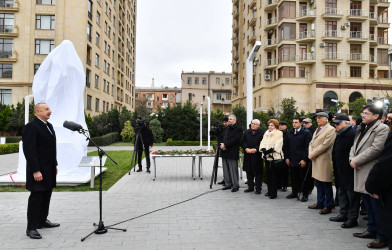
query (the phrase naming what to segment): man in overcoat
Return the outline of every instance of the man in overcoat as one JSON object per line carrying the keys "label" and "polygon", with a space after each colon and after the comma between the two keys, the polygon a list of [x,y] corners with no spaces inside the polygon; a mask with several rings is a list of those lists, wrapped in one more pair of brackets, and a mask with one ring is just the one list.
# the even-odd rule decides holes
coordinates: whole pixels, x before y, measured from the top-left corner
{"label": "man in overcoat", "polygon": [[218,141],[221,152],[223,167],[225,186],[223,190],[231,189],[231,192],[237,192],[239,189],[238,161],[239,159],[239,148],[241,144],[241,140],[243,135],[243,131],[241,127],[236,122],[236,115],[230,115],[228,121],[228,126],[224,130],[221,136]]}
{"label": "man in overcoat", "polygon": [[23,151],[27,162],[26,171],[26,188],[31,192],[28,200],[27,219],[28,221],[26,235],[33,239],[41,239],[42,237],[36,228],[50,228],[60,226],[56,223],[52,223],[47,219],[49,212],[49,208],[52,190],[56,185],[57,166],[56,151],[56,136],[53,127],[48,121],[51,115],[51,111],[48,105],[44,103],[37,103],[34,108],[35,118],[22,128]]}
{"label": "man in overcoat", "polygon": [[142,140],[142,144],[140,139],[137,150],[138,156],[138,168],[137,172],[141,172],[142,170],[142,159],[143,151],[145,154],[146,162],[147,166],[146,170],[149,174],[150,172],[150,165],[151,167],[149,152],[153,145],[153,134],[151,130],[148,126],[146,121],[143,118],[144,122],[144,127],[143,125],[140,129],[140,133]]}
{"label": "man in overcoat", "polygon": [[251,121],[251,129],[246,130],[243,137],[242,146],[244,150],[244,158],[243,169],[247,172],[248,188],[243,192],[252,192],[256,189],[255,194],[261,194],[262,185],[263,165],[263,161],[261,157],[261,152],[259,151],[260,143],[262,139],[265,132],[260,127],[260,122],[257,118]]}
{"label": "man in overcoat", "polygon": [[350,150],[354,142],[354,138],[357,131],[351,126],[349,116],[342,114],[338,114],[333,122],[337,131],[337,135],[334,146],[335,161],[337,174],[340,179],[335,179],[335,183],[339,181],[339,188],[338,193],[340,208],[339,216],[332,217],[328,220],[336,222],[345,222],[340,226],[343,228],[351,228],[358,225],[358,218],[360,203],[360,194],[354,191],[354,172],[349,163],[349,158]]}
{"label": "man in overcoat", "polygon": [[365,183],[371,169],[377,162],[377,160],[384,148],[384,144],[387,138],[389,130],[388,125],[382,124],[380,120],[383,114],[383,110],[373,104],[365,106],[361,115],[362,117],[362,124],[358,127],[354,142],[350,152],[350,164],[354,171],[354,191],[361,193],[362,200],[367,210],[369,220],[367,226],[367,231],[360,233],[354,233],[353,236],[360,238],[370,238],[375,239],[373,242],[369,243],[373,249],[381,246],[386,245],[386,238],[379,229],[379,208],[380,204],[378,199],[375,199],[369,195],[365,188]]}
{"label": "man in overcoat", "polygon": [[311,209],[323,209],[318,213],[323,214],[328,214],[331,212],[333,203],[332,176],[332,149],[336,136],[335,129],[328,123],[328,114],[325,112],[320,112],[316,114],[318,126],[317,130],[313,135],[312,141],[309,144],[309,154],[308,158],[312,161],[312,177],[316,180],[317,194],[317,203],[307,207]]}
{"label": "man in overcoat", "polygon": [[[307,202],[309,193],[308,186],[305,185],[305,176],[308,171],[309,160],[308,157],[308,152],[309,144],[312,138],[311,132],[305,128],[301,126],[300,118],[293,118],[293,129],[287,132],[286,151],[284,154],[286,159],[286,163],[290,170],[292,191],[291,194],[285,197],[289,199],[298,197],[298,193],[301,191],[303,192],[303,196],[301,199],[302,202]],[[310,178],[308,175],[306,178]]]}

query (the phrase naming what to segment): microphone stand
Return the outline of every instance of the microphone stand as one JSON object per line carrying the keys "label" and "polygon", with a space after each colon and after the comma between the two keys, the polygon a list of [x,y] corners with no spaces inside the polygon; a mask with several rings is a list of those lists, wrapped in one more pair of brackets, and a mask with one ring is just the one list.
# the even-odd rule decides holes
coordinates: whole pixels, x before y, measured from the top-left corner
{"label": "microphone stand", "polygon": [[98,153],[100,161],[100,176],[99,181],[100,179],[99,186],[99,216],[100,216],[98,224],[94,223],[92,224],[98,228],[80,240],[83,242],[86,238],[87,238],[93,234],[103,234],[107,233],[108,229],[119,230],[125,232],[127,231],[127,229],[123,229],[115,228],[108,226],[105,227],[103,222],[102,219],[102,156],[105,155],[116,165],[118,165],[118,163],[113,159],[101,148],[92,140],[86,132],[88,131],[81,128],[77,130],[76,131],[85,136],[87,140],[94,144],[98,150]]}

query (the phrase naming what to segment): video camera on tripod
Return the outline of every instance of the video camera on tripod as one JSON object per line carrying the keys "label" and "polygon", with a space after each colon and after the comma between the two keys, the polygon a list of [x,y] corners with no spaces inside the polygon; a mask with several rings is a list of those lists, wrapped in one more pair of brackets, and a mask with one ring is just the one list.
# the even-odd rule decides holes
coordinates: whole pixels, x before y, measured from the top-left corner
{"label": "video camera on tripod", "polygon": [[134,129],[135,133],[135,134],[140,133],[141,130],[145,127],[146,127],[146,122],[145,118],[141,117],[138,117],[136,120]]}

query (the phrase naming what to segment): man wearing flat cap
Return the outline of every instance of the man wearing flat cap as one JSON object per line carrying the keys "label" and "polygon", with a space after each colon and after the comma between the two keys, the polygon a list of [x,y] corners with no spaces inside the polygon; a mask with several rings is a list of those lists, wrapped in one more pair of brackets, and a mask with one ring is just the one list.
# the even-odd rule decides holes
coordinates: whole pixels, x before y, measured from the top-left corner
{"label": "man wearing flat cap", "polygon": [[350,167],[349,157],[350,151],[354,141],[356,130],[351,126],[349,116],[339,113],[333,121],[337,134],[336,140],[334,146],[334,155],[338,179],[335,178],[335,182],[338,182],[339,188],[337,196],[339,197],[340,210],[338,216],[332,217],[328,220],[336,222],[345,222],[340,226],[343,228],[351,228],[358,225],[357,221],[359,212],[360,202],[360,194],[354,191],[354,170]]}
{"label": "man wearing flat cap", "polygon": [[312,177],[316,180],[317,194],[317,202],[307,208],[311,209],[321,209],[320,214],[328,214],[331,212],[333,203],[332,176],[332,150],[336,135],[335,130],[328,122],[328,114],[325,112],[320,112],[316,114],[318,127],[316,131],[313,135],[312,141],[309,144],[309,154],[308,158],[312,161]]}
{"label": "man wearing flat cap", "polygon": [[311,133],[313,135],[315,131],[315,129],[312,125],[312,120],[309,118],[304,118],[306,119],[302,119],[304,120],[302,121],[307,130],[309,130]]}

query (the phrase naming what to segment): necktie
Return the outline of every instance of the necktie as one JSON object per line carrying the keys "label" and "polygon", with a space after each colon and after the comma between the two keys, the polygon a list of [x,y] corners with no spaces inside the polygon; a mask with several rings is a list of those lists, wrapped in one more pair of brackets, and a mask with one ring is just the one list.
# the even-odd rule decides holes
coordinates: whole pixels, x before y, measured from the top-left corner
{"label": "necktie", "polygon": [[52,136],[53,134],[49,127],[47,123],[46,124],[46,125],[48,129],[51,134]]}
{"label": "necktie", "polygon": [[296,129],[294,134],[296,134],[298,131]]}
{"label": "necktie", "polygon": [[319,132],[319,131],[323,128],[319,127],[317,131],[317,135]]}

